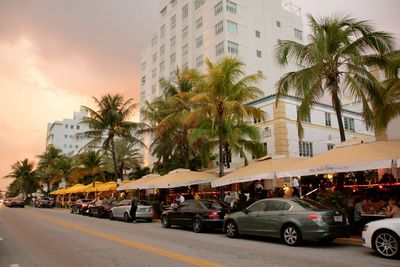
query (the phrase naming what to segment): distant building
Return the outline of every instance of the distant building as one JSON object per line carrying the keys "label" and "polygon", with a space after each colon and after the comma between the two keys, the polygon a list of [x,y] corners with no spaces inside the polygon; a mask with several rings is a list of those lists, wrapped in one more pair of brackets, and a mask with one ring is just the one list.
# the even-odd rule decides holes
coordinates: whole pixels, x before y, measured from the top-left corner
{"label": "distant building", "polygon": [[[87,117],[87,113],[82,107],[79,112],[74,112],[73,119],[65,118],[61,121],[56,121],[52,123],[48,123],[47,132],[46,147],[50,144],[59,149],[62,150],[62,153],[69,156],[77,154],[89,143],[91,139],[83,136],[79,136],[78,134],[83,133],[89,130],[89,126],[86,124],[81,122],[83,118]],[[91,148],[96,150],[101,147],[98,145]]]}

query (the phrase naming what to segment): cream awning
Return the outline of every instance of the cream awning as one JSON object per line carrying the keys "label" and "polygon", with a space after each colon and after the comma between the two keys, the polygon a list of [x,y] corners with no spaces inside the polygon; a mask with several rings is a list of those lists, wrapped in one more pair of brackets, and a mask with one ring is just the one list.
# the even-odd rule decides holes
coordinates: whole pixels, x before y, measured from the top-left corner
{"label": "cream awning", "polygon": [[140,184],[141,185],[157,178],[161,176],[157,174],[149,174],[137,180],[131,181],[129,181],[131,182],[123,185],[120,185],[117,189],[118,191],[127,190],[135,190],[140,188]]}
{"label": "cream awning", "polygon": [[277,173],[277,177],[301,176],[308,175],[342,172],[358,171],[385,168],[391,168],[395,165],[399,166],[400,160],[400,140],[396,141],[385,141],[370,143],[365,143],[343,146],[338,146],[333,149],[323,153],[287,168]]}
{"label": "cream awning", "polygon": [[139,186],[140,189],[165,188],[173,188],[177,187],[193,185],[198,184],[203,184],[211,182],[213,180],[218,178],[217,174],[202,172],[191,171],[187,169],[177,169],[172,171],[165,175],[159,177],[148,182],[144,183]]}
{"label": "cream awning", "polygon": [[284,170],[288,167],[303,161],[305,160],[302,158],[296,158],[280,156],[267,156],[249,164],[249,165],[228,174],[222,177],[211,182],[212,187],[217,187],[235,183],[240,183],[252,181],[256,180],[269,179],[275,179],[275,173]]}

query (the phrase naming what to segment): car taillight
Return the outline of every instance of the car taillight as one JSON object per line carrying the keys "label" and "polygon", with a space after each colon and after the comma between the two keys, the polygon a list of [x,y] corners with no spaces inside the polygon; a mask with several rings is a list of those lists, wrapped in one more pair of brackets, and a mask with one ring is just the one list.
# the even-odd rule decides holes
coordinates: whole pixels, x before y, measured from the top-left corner
{"label": "car taillight", "polygon": [[86,207],[88,205],[86,204],[82,204],[82,207]]}
{"label": "car taillight", "polygon": [[214,211],[210,211],[208,214],[208,217],[211,219],[215,219],[219,218],[219,216],[218,212]]}
{"label": "car taillight", "polygon": [[310,214],[306,216],[308,217],[308,218],[315,222],[322,222],[324,221],[324,217],[321,215],[314,214]]}

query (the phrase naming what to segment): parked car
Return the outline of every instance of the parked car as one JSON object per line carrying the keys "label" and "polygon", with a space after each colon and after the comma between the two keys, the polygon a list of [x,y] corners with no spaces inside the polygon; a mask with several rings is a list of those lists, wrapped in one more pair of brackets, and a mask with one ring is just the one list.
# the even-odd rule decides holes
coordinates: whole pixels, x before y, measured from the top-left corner
{"label": "parked car", "polygon": [[24,208],[25,204],[24,200],[20,198],[10,198],[6,203],[7,206],[11,208],[12,207],[19,207]]}
{"label": "parked car", "polygon": [[363,245],[374,250],[381,256],[385,258],[400,258],[400,218],[390,218],[386,219],[370,222],[365,225],[362,233]]}
{"label": "parked car", "polygon": [[335,212],[320,204],[312,200],[295,198],[288,199],[284,198],[269,198],[257,201],[242,211],[236,212],[225,216],[224,221],[224,231],[228,237],[233,238],[239,235],[250,235],[280,238],[289,246],[299,245],[305,239],[318,239],[321,243],[330,244],[336,237],[349,237],[349,227],[345,217],[338,212]]}
{"label": "parked car", "polygon": [[78,199],[71,207],[71,213],[85,214],[88,209],[88,207],[89,203],[93,200],[87,199]]}
{"label": "parked car", "polygon": [[[130,215],[131,204],[131,200],[122,200],[114,207],[111,209],[110,218],[111,220],[116,219],[122,219],[127,222],[131,222],[132,220],[131,216]],[[153,209],[151,205],[148,201],[139,200],[137,209],[136,214],[136,219],[142,219],[147,221],[150,222],[153,220]]]}
{"label": "parked car", "polygon": [[109,218],[111,211],[112,205],[109,201],[103,200],[99,201],[95,202],[97,203],[91,204],[90,204],[88,208],[89,212],[88,216],[93,216],[101,218]]}
{"label": "parked car", "polygon": [[164,228],[168,228],[172,225],[187,227],[191,227],[195,233],[201,232],[207,229],[211,229],[216,228],[222,229],[224,215],[230,211],[230,207],[224,203],[216,200],[187,200],[182,203],[176,208],[164,211],[161,216],[161,223]]}
{"label": "parked car", "polygon": [[54,203],[53,199],[46,197],[41,197],[43,198],[38,198],[36,201],[35,206],[38,208],[52,208]]}

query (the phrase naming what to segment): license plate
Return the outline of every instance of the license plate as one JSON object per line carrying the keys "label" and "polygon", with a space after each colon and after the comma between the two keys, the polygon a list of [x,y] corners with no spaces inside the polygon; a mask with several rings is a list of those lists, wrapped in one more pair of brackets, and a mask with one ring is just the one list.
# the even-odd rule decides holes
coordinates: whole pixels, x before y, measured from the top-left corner
{"label": "license plate", "polygon": [[334,221],[337,222],[342,222],[343,221],[343,217],[341,216],[334,216]]}

